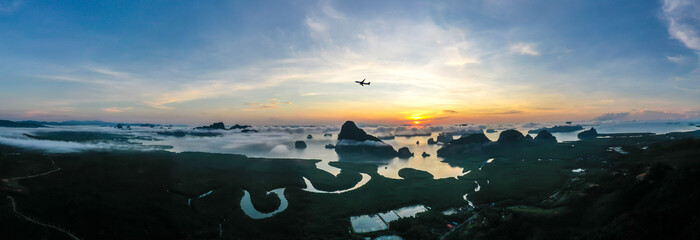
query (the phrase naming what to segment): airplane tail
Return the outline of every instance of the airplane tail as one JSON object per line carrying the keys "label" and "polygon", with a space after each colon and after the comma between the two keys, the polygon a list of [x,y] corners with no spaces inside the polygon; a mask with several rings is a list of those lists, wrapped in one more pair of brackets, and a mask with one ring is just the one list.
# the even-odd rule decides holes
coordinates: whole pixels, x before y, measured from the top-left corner
{"label": "airplane tail", "polygon": [[365,85],[370,85],[370,82],[369,82]]}

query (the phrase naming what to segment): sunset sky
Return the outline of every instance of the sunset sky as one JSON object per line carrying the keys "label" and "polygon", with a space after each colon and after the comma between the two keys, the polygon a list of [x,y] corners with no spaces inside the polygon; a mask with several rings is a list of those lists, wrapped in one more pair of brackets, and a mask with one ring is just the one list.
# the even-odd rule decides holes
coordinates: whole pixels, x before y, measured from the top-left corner
{"label": "sunset sky", "polygon": [[[0,0],[0,102],[0,119],[83,120],[196,124],[217,121],[252,124],[318,124],[335,123],[349,119],[371,123],[486,123],[607,119],[698,119],[700,95],[700,2],[691,0],[639,1],[380,1],[46,1]],[[362,88],[353,82],[365,79],[372,83]]]}

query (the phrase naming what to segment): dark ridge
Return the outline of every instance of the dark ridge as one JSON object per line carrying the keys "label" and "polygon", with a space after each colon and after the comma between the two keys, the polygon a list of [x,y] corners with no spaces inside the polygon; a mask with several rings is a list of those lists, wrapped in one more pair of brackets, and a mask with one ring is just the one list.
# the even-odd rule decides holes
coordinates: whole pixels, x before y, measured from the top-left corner
{"label": "dark ridge", "polygon": [[414,156],[414,155],[407,147],[403,147],[399,149],[398,152],[397,156],[400,158],[409,158]]}
{"label": "dark ridge", "polygon": [[226,128],[223,122],[216,122],[218,123],[214,123],[209,126],[196,127],[195,129],[204,130],[216,130],[214,129],[226,130]]}
{"label": "dark ridge", "polygon": [[592,128],[588,130],[582,132],[577,135],[578,138],[583,140],[586,139],[593,139],[597,138],[598,134],[595,128]]}
{"label": "dark ridge", "polygon": [[541,130],[534,139],[536,142],[547,143],[555,143],[557,142],[556,137],[554,137],[551,133],[546,130]]}
{"label": "dark ridge", "polygon": [[374,141],[382,142],[378,138],[368,134],[363,130],[357,127],[353,121],[346,121],[342,126],[339,134],[337,140],[344,140],[365,141],[369,140]]}
{"label": "dark ridge", "polygon": [[4,127],[21,128],[33,128],[48,127],[46,126],[41,124],[28,122],[15,122],[7,120],[0,120],[0,127]]}
{"label": "dark ridge", "polygon": [[253,127],[249,125],[242,125],[236,124],[234,125],[230,128],[229,129],[229,130],[240,129],[247,129]]}
{"label": "dark ridge", "polygon": [[549,128],[542,128],[530,130],[527,132],[532,134],[541,132],[541,131],[545,130],[552,133],[561,132],[572,132],[581,130],[585,129],[580,125],[558,125],[560,126],[556,126]]}
{"label": "dark ridge", "polygon": [[520,132],[516,130],[512,129],[510,129],[504,131],[500,133],[499,137],[500,138],[496,141],[501,144],[515,144],[523,142],[525,140],[525,136]]}
{"label": "dark ridge", "polygon": [[470,144],[474,143],[481,144],[487,143],[492,141],[486,137],[485,134],[481,133],[474,133],[469,135],[460,137],[459,139],[452,141],[452,144],[457,144],[455,145],[464,144]]}

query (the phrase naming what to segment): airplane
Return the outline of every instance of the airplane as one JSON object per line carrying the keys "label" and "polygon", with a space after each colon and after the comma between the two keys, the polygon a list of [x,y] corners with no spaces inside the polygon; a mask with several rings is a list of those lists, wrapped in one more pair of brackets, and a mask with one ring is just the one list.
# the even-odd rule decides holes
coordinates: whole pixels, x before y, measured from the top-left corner
{"label": "airplane", "polygon": [[363,81],[354,81],[357,83],[361,85],[362,86],[366,85],[370,85],[370,82],[365,83],[365,81],[366,79],[361,80]]}

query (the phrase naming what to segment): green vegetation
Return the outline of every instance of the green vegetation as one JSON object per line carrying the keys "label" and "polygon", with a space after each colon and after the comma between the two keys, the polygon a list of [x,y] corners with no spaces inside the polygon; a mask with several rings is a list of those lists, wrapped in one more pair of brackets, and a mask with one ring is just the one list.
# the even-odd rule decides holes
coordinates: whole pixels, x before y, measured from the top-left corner
{"label": "green vegetation", "polygon": [[22,128],[35,128],[46,127],[46,126],[41,124],[29,122],[17,122],[6,120],[0,120],[0,127]]}
{"label": "green vegetation", "polygon": [[[477,180],[488,179],[490,183],[482,187],[481,191],[469,195],[469,199],[478,206],[471,214],[472,220],[467,222],[455,232],[447,236],[447,239],[637,239],[661,238],[668,239],[695,239],[699,235],[694,229],[700,223],[695,216],[699,209],[696,203],[700,200],[700,190],[696,187],[700,182],[700,139],[691,139],[699,137],[697,132],[623,139],[600,139],[574,143],[575,147],[568,154],[555,148],[541,152],[542,156],[560,159],[530,161],[526,150],[501,151],[502,156],[512,157],[517,154],[524,155],[520,161],[494,160],[475,175],[471,173],[463,177]],[[626,155],[603,150],[608,146],[620,146],[633,152]],[[575,156],[579,147],[587,149],[600,149],[586,156]],[[578,174],[567,170],[575,167],[582,167],[587,170]],[[649,146],[648,150],[640,150],[640,146]]]}
{"label": "green vegetation", "polygon": [[[386,179],[376,173],[376,166],[351,163],[333,163],[343,171],[336,177],[315,167],[316,160],[271,159],[249,158],[241,155],[204,153],[136,152],[121,151],[56,154],[43,154],[3,146],[0,161],[3,165],[1,179],[28,175],[52,169],[52,161],[63,170],[39,177],[2,183],[2,195],[15,197],[22,213],[62,226],[78,236],[89,239],[122,239],[131,236],[142,236],[146,238],[217,238],[218,224],[222,224],[223,236],[230,238],[254,239],[295,237],[324,239],[335,237],[348,238],[349,216],[393,209],[414,204],[422,204],[443,208],[462,205],[461,195],[475,186],[472,182],[449,179],[438,180],[426,179],[407,185],[402,180]],[[290,203],[288,209],[272,218],[253,220],[244,215],[239,205],[244,189],[250,192],[255,208],[261,211],[271,211],[279,206],[279,199],[265,192],[278,188],[287,188],[285,194]],[[320,194],[303,192],[303,175],[324,190],[344,189],[355,184],[360,180],[359,172],[367,172],[373,179],[360,189],[342,194]],[[30,223],[11,217],[8,207],[3,207],[7,221],[3,222],[7,229],[21,229],[34,228]],[[38,238],[56,235],[51,230],[32,233]],[[197,197],[212,190],[210,194],[201,198]]]}
{"label": "green vegetation", "polygon": [[428,172],[414,169],[410,168],[405,168],[400,170],[399,169],[398,175],[404,179],[408,180],[421,179],[432,179],[433,175]]}
{"label": "green vegetation", "polygon": [[548,128],[546,127],[537,129],[529,130],[528,133],[532,134],[536,134],[542,131],[547,131],[551,133],[564,132],[572,132],[581,130],[585,129],[580,125],[559,125],[552,127]]}
{"label": "green vegetation", "polygon": [[[342,169],[338,177],[316,168],[316,160],[249,158],[242,155],[189,152],[179,153],[160,151],[120,151],[50,154],[0,146],[0,229],[10,239],[66,238],[63,233],[20,219],[12,210],[8,195],[16,200],[17,210],[24,215],[59,226],[84,239],[163,239],[217,239],[221,225],[221,239],[356,239],[383,234],[397,234],[407,239],[436,239],[442,236],[452,239],[505,239],[524,238],[563,239],[581,236],[588,238],[599,236],[632,238],[649,236],[693,239],[697,236],[692,229],[699,224],[692,213],[700,212],[696,204],[700,198],[696,185],[700,183],[700,148],[699,131],[655,136],[604,138],[559,144],[498,147],[481,152],[445,159],[451,164],[458,165],[470,171],[459,178],[435,179],[428,173],[413,169],[402,169],[398,174],[405,179],[390,179],[377,174],[377,165],[353,162],[333,162],[329,164]],[[349,216],[378,213],[417,204],[431,207],[429,212],[392,222],[387,231],[358,235],[349,233]],[[280,200],[266,192],[283,187],[290,207],[271,218],[255,220],[245,215],[239,206],[244,190],[249,191],[254,206],[258,211],[271,212],[279,206]],[[331,191],[350,188],[361,180],[360,172],[370,175],[372,179],[361,188],[341,194],[325,194],[304,192],[304,176],[320,190]],[[44,139],[73,139],[77,141],[96,141],[111,137],[89,135],[72,136],[36,135]],[[457,207],[463,208],[456,215],[444,216],[440,211]],[[477,208],[468,211],[463,197],[465,193]],[[617,145],[630,154],[622,154],[608,149]],[[448,233],[453,222],[460,223],[455,231]],[[582,167],[584,172],[571,172]]]}

